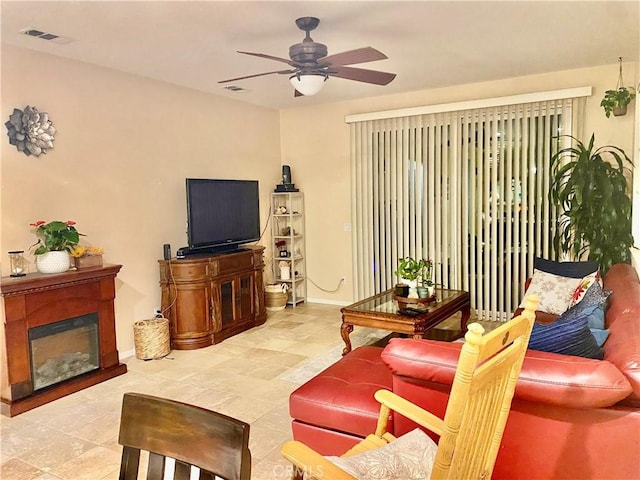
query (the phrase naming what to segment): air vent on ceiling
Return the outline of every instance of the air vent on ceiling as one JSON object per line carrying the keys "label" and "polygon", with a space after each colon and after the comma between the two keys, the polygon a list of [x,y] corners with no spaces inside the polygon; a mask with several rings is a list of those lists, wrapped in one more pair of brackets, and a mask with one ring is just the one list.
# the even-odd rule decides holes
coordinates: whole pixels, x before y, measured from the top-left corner
{"label": "air vent on ceiling", "polygon": [[238,92],[247,91],[247,89],[233,85],[227,85],[229,86],[224,86],[223,89],[229,90],[233,92]]}
{"label": "air vent on ceiling", "polygon": [[21,33],[33,37],[53,42],[59,44],[67,44],[75,41],[76,40],[67,37],[63,37],[52,33],[44,32],[40,30],[33,28],[27,28],[19,31]]}

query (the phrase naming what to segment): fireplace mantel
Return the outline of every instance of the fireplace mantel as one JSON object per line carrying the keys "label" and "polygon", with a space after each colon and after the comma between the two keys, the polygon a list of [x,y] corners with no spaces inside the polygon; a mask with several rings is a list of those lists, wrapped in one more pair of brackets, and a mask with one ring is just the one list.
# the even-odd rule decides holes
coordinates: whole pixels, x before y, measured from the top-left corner
{"label": "fireplace mantel", "polygon": [[[74,270],[59,274],[45,274],[35,273],[16,278],[3,277],[0,282],[0,293],[4,302],[5,319],[2,331],[4,337],[0,346],[2,350],[1,399],[1,413],[10,417],[127,372],[126,364],[120,363],[116,346],[114,305],[115,293],[115,278],[122,265],[106,265],[102,267]],[[29,329],[97,312],[99,339],[99,369],[61,382],[41,390],[34,391],[29,352]]]}

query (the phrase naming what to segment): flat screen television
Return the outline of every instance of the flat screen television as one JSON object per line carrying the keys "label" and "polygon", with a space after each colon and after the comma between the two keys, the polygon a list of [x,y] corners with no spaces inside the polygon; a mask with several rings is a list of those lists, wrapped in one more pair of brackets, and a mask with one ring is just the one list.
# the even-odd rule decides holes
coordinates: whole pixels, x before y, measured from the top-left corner
{"label": "flat screen television", "polygon": [[222,251],[236,248],[243,244],[259,240],[260,236],[259,198],[258,181],[248,180],[204,179],[186,178],[187,211],[187,226],[188,248],[191,253],[200,253]]}

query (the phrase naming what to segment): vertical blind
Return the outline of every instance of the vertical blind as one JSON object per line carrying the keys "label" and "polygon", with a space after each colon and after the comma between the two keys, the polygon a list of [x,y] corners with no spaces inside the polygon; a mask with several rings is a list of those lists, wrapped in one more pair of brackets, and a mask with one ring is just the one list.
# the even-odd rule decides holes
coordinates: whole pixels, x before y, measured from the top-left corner
{"label": "vertical blind", "polygon": [[575,134],[576,118],[582,115],[584,98],[570,98],[490,107],[351,122],[351,163],[354,270],[354,288],[358,298],[364,298],[392,287],[397,280],[394,274],[399,258],[407,256],[433,259],[435,280],[442,287],[470,291],[472,306],[480,319],[505,320],[519,304],[526,278],[532,274],[534,256],[550,257],[556,221],[555,209],[549,203],[547,195],[550,179],[549,160],[560,144],[568,145],[568,135]]}

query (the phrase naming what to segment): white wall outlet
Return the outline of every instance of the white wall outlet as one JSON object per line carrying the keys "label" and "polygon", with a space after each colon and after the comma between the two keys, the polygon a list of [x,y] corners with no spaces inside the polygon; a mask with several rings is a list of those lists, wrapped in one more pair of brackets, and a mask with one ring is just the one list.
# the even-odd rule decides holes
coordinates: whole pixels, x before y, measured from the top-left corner
{"label": "white wall outlet", "polygon": [[346,285],[347,281],[346,277],[344,276],[342,277],[341,277],[340,281],[341,285]]}
{"label": "white wall outlet", "polygon": [[153,317],[162,317],[162,311],[160,307],[155,307],[153,313]]}

